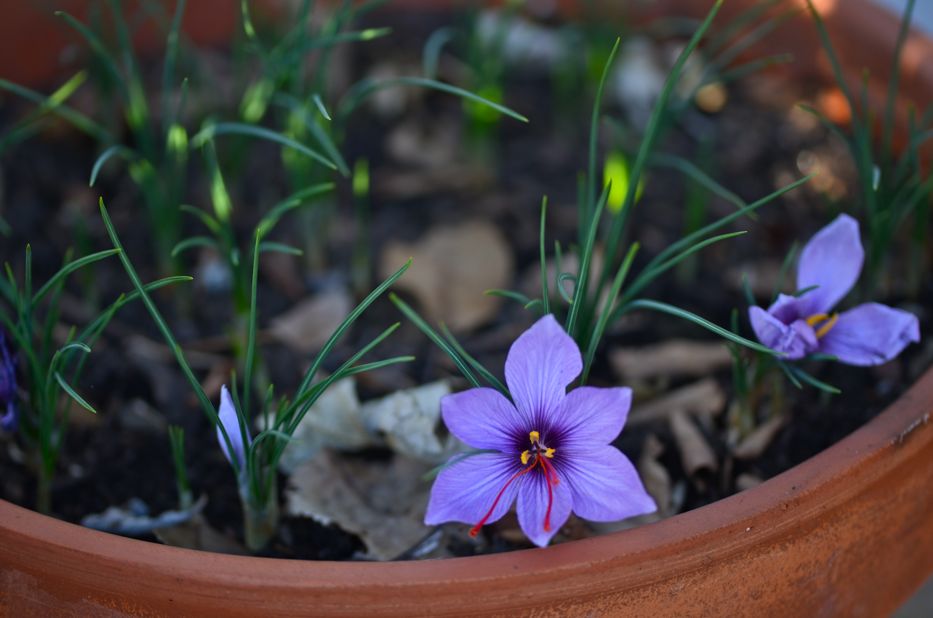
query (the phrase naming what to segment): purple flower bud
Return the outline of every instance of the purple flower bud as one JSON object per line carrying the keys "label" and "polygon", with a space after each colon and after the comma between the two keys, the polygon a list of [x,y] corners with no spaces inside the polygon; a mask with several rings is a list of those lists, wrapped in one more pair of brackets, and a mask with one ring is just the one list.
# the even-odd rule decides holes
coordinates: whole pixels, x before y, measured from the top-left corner
{"label": "purple flower bud", "polygon": [[818,352],[835,356],[842,363],[865,366],[882,364],[894,358],[910,343],[920,341],[918,318],[911,313],[876,303],[866,303],[839,314],[831,310],[844,298],[855,284],[861,271],[864,257],[857,221],[844,213],[816,234],[802,250],[798,266],[797,287],[803,293],[798,296],[781,295],[766,311],[757,305],[749,309],[749,318],[757,337],[764,345],[782,354],[785,360],[796,360]]}
{"label": "purple flower bud", "polygon": [[527,536],[538,546],[545,546],[572,513],[592,521],[614,521],[655,511],[656,505],[647,493],[632,463],[611,443],[623,428],[631,403],[631,389],[580,387],[568,393],[565,388],[581,373],[582,361],[578,347],[550,314],[542,318],[514,342],[506,359],[505,374],[513,402],[491,388],[475,388],[443,398],[441,405],[443,418],[451,433],[470,446],[489,451],[459,459],[441,471],[433,485],[424,523],[432,525],[453,520],[473,524],[470,534],[475,536],[483,525],[501,519],[515,502],[519,524]]}
{"label": "purple flower bud", "polygon": [[18,427],[17,385],[16,376],[16,361],[8,346],[5,332],[0,329],[0,430],[13,433]]}
{"label": "purple flower bud", "polygon": [[246,437],[246,442],[244,443],[243,435],[241,431],[236,409],[227,386],[223,384],[221,394],[221,401],[218,413],[219,420],[230,441],[233,451],[230,452],[224,439],[220,427],[216,427],[216,437],[225,456],[232,464],[234,459],[242,472],[246,460],[246,449],[252,441],[248,431]]}

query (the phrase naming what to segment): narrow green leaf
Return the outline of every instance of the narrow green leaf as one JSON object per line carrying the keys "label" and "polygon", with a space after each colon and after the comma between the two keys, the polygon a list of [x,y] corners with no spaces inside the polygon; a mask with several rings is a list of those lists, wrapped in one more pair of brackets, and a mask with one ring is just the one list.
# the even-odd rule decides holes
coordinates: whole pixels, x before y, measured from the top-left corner
{"label": "narrow green leaf", "polygon": [[66,264],[47,281],[36,293],[32,300],[32,304],[37,304],[65,278],[72,273],[85,266],[90,264],[120,253],[119,249],[111,249],[102,251],[79,258]]}
{"label": "narrow green leaf", "polygon": [[476,359],[466,351],[453,334],[444,324],[441,324],[441,330],[444,336],[453,349],[490,385],[505,396],[511,398],[510,394],[506,386],[493,374],[488,370]]}
{"label": "narrow green leaf", "polygon": [[522,122],[529,122],[528,118],[509,108],[463,89],[449,84],[432,79],[420,77],[400,77],[377,81],[369,79],[357,83],[344,97],[338,107],[339,113],[342,117],[346,117],[360,105],[367,97],[380,90],[388,88],[403,86],[412,86],[438,90],[491,108],[500,113]]}
{"label": "narrow green leaf", "polygon": [[240,123],[225,122],[208,125],[192,138],[192,145],[199,148],[208,140],[221,135],[238,135],[256,137],[277,143],[301,153],[331,169],[337,170],[337,165],[316,151],[280,133],[261,127]]}
{"label": "narrow green leaf", "polygon": [[270,241],[263,241],[259,247],[260,253],[270,252],[275,253],[279,253],[296,256],[302,256],[303,252],[301,249],[282,243]]}
{"label": "narrow green leaf", "polygon": [[679,317],[698,325],[724,338],[754,350],[774,356],[775,352],[771,349],[735,334],[693,313],[669,304],[647,299],[637,299],[624,306],[626,311],[637,309],[647,309]]}
{"label": "narrow green leaf", "polygon": [[43,109],[63,119],[79,130],[101,143],[107,143],[113,141],[113,137],[108,130],[88,117],[63,104],[52,103],[49,98],[39,93],[4,79],[0,79],[0,88],[39,105]]}
{"label": "narrow green leaf", "polygon": [[194,236],[181,241],[174,246],[171,252],[171,257],[175,258],[182,253],[194,248],[202,247],[214,249],[219,249],[216,240],[212,238],[204,236]]}
{"label": "narrow green leaf", "polygon": [[465,359],[414,310],[394,293],[389,295],[390,299],[409,320],[426,336],[445,353],[449,356],[461,373],[474,387],[480,387],[481,384]]}
{"label": "narrow green leaf", "polygon": [[55,378],[61,388],[77,403],[82,407],[94,414],[98,412],[80,395],[67,383],[60,373],[56,372],[55,374]]}
{"label": "narrow green leaf", "polygon": [[300,397],[308,387],[324,361],[341,337],[368,307],[394,284],[410,267],[413,259],[409,258],[403,266],[387,278],[359,303],[349,315],[344,319],[324,345],[316,358],[307,371],[296,393],[296,397]]}
{"label": "narrow green leaf", "polygon": [[102,152],[95,161],[92,168],[89,180],[89,186],[94,187],[98,175],[101,169],[109,159],[119,156],[129,160],[135,156],[131,150],[122,145],[117,144],[109,147]]}

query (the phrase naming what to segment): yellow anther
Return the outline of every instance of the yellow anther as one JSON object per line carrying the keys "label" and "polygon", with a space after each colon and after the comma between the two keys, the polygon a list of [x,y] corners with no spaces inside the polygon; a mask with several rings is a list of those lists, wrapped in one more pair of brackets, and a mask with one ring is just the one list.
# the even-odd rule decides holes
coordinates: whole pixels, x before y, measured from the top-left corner
{"label": "yellow anther", "polygon": [[820,338],[826,335],[834,326],[838,320],[839,314],[835,313],[831,315],[824,313],[820,313],[809,316],[806,320],[806,323],[815,329],[817,325],[821,325],[815,332],[816,337]]}
{"label": "yellow anther", "polygon": [[538,442],[540,439],[540,435],[538,431],[531,431],[529,434],[529,438],[532,443]]}
{"label": "yellow anther", "polygon": [[806,322],[809,326],[814,327],[819,323],[825,320],[829,319],[829,315],[825,313],[818,313],[813,315],[812,315],[806,319]]}
{"label": "yellow anther", "polygon": [[531,457],[531,455],[530,451],[526,450],[526,451],[522,452],[520,456],[520,458],[522,465],[526,465]]}
{"label": "yellow anther", "polygon": [[549,458],[553,458],[555,452],[555,448],[546,448],[545,452],[543,454],[544,456]]}
{"label": "yellow anther", "polygon": [[826,323],[821,326],[815,333],[817,338],[821,338],[827,334],[834,326],[837,322],[839,317],[838,313],[831,316]]}

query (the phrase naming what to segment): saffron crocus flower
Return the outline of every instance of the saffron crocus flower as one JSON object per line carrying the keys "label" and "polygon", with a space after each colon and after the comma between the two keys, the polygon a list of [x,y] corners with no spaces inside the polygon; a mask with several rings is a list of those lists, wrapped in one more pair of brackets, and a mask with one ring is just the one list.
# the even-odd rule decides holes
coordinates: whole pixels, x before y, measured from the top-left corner
{"label": "saffron crocus flower", "polygon": [[219,427],[215,428],[217,439],[226,458],[232,463],[235,458],[239,470],[243,473],[246,459],[245,454],[247,446],[252,442],[247,428],[246,437],[248,441],[244,444],[243,438],[235,406],[227,386],[223,384],[221,392],[221,400],[218,415],[220,421],[229,438],[233,451],[231,455]]}
{"label": "saffron crocus flower", "polygon": [[18,425],[18,408],[16,403],[17,395],[16,368],[15,358],[11,353],[7,344],[6,334],[0,330],[0,430],[11,432],[15,431]]}
{"label": "saffron crocus flower", "polygon": [[841,313],[833,312],[834,307],[854,287],[862,268],[864,253],[860,240],[858,222],[844,213],[816,234],[805,246],[800,256],[797,277],[798,296],[780,295],[767,311],[755,305],[749,309],[749,319],[759,340],[768,347],[783,354],[782,359],[796,360],[817,352],[834,356],[841,362],[852,365],[868,366],[881,364],[894,358],[911,342],[918,342],[920,338],[918,319],[911,313],[876,303],[866,303]]}
{"label": "saffron crocus flower", "polygon": [[566,393],[566,387],[581,373],[582,361],[579,349],[551,315],[543,317],[514,342],[505,363],[505,376],[513,401],[491,388],[475,388],[445,397],[441,403],[442,416],[448,429],[468,446],[489,451],[453,460],[438,476],[432,488],[424,523],[431,525],[452,521],[474,524],[469,534],[476,536],[482,526],[502,518],[516,501],[519,525],[530,540],[544,547],[572,513],[592,521],[615,521],[657,510],[629,459],[610,444],[623,428],[631,402],[631,389],[580,387]]}

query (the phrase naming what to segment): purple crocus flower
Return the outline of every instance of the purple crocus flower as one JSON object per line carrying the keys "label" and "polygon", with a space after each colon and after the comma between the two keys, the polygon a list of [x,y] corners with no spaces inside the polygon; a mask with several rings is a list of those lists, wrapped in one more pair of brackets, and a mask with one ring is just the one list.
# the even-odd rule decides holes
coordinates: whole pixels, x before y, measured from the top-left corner
{"label": "purple crocus flower", "polygon": [[918,342],[920,338],[918,319],[911,313],[876,303],[866,303],[841,313],[831,312],[836,304],[843,299],[855,284],[861,271],[864,257],[857,220],[843,214],[816,234],[803,249],[798,265],[797,289],[804,292],[798,296],[780,295],[767,311],[755,305],[749,309],[749,319],[759,340],[766,346],[782,354],[784,360],[796,360],[817,352],[834,356],[841,362],[852,365],[868,366],[881,364],[894,358],[911,342]]}
{"label": "purple crocus flower", "polygon": [[474,525],[469,534],[475,536],[483,525],[500,519],[517,499],[518,522],[525,533],[537,546],[545,546],[573,512],[592,521],[614,521],[655,511],[655,503],[645,490],[631,461],[610,444],[622,430],[631,404],[631,389],[579,387],[567,393],[565,388],[581,373],[582,361],[578,347],[550,314],[540,319],[513,343],[505,363],[505,377],[514,403],[492,388],[475,388],[445,397],[440,404],[445,424],[454,435],[471,447],[490,451],[456,459],[439,474],[433,486],[425,518],[428,526],[454,520]]}
{"label": "purple crocus flower", "polygon": [[18,409],[16,401],[17,397],[16,365],[15,358],[11,353],[7,344],[6,334],[0,329],[0,430],[7,432],[14,432],[18,425]]}
{"label": "purple crocus flower", "polygon": [[223,384],[221,392],[221,400],[218,415],[220,421],[230,440],[234,453],[232,458],[219,427],[216,428],[216,437],[227,460],[233,463],[234,457],[241,473],[244,469],[246,459],[245,455],[246,449],[252,441],[247,428],[247,441],[245,445],[235,406],[227,386]]}

